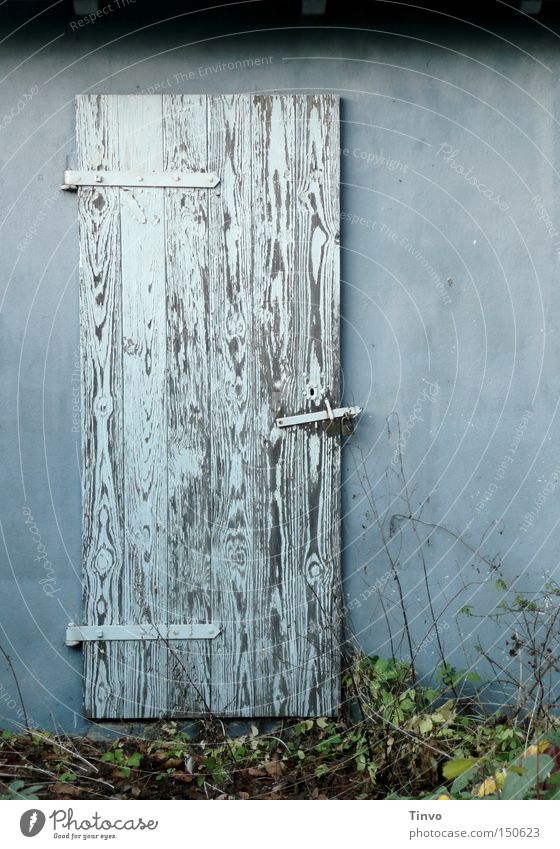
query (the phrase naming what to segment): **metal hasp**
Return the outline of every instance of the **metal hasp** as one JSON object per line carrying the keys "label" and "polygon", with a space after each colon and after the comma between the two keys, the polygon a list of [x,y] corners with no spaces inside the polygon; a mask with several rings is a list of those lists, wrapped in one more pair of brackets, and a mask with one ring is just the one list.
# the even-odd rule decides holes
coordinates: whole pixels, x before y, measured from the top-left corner
{"label": "metal hasp", "polygon": [[221,181],[216,174],[201,172],[158,172],[154,171],[143,173],[136,171],[103,171],[65,170],[63,190],[76,190],[81,186],[145,187],[182,188],[213,188]]}
{"label": "metal hasp", "polygon": [[358,406],[337,408],[333,410],[328,402],[326,402],[326,409],[316,412],[308,413],[285,417],[277,418],[276,423],[277,427],[282,428],[301,425],[323,421],[333,421],[336,419],[351,419],[356,417],[362,412],[362,408]]}
{"label": "metal hasp", "polygon": [[221,628],[211,623],[189,624],[153,625],[132,624],[128,625],[98,625],[88,626],[69,623],[67,627],[65,641],[67,646],[75,646],[82,642],[126,640],[157,640],[213,639],[219,635]]}

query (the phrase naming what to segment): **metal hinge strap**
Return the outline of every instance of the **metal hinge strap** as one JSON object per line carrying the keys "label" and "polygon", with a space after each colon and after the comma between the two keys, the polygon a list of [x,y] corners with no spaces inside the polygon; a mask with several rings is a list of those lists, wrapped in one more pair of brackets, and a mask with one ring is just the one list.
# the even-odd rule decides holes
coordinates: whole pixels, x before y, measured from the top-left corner
{"label": "metal hinge strap", "polygon": [[356,417],[362,412],[362,408],[357,406],[332,409],[329,403],[327,409],[314,412],[278,418],[276,420],[277,427],[282,428],[323,421],[333,421],[336,419],[348,419]]}
{"label": "metal hinge strap", "polygon": [[75,190],[81,186],[147,187],[178,188],[213,188],[221,181],[216,174],[203,172],[171,172],[109,171],[66,170],[64,174],[64,184],[61,188],[65,190]]}
{"label": "metal hinge strap", "polygon": [[77,645],[81,642],[98,641],[133,640],[154,640],[158,639],[167,640],[205,639],[212,639],[218,636],[221,631],[220,627],[212,623],[157,625],[140,624],[120,625],[78,625],[70,622],[66,630],[66,645],[71,646]]}

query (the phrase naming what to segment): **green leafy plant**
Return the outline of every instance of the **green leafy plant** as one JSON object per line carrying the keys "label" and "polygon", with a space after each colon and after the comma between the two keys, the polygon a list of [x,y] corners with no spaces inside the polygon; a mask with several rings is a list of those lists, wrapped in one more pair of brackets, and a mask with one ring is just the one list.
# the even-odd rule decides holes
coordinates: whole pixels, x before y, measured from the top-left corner
{"label": "green leafy plant", "polygon": [[58,780],[63,783],[74,783],[77,779],[77,774],[71,771],[62,771],[58,777]]}
{"label": "green leafy plant", "polygon": [[[197,721],[192,739],[170,722],[159,727],[153,739],[123,738],[114,743],[51,737],[45,734],[0,735],[0,751],[13,782],[3,786],[4,798],[52,798],[55,794],[75,796],[90,792],[97,796],[128,798],[249,798],[253,796],[276,798],[327,798],[331,795],[344,798],[509,799],[560,799],[560,721],[547,712],[539,718],[502,712],[489,715],[473,700],[454,695],[453,685],[462,692],[468,675],[447,665],[429,686],[418,681],[409,662],[356,653],[346,657],[343,677],[345,709],[341,716],[284,720],[267,732],[253,724],[240,736],[228,736],[225,726],[209,717]],[[52,776],[46,784],[26,784],[36,768],[40,777]]]}
{"label": "green leafy plant", "polygon": [[36,800],[39,798],[36,794],[45,787],[43,784],[26,785],[23,780],[18,779],[13,781],[6,787],[7,793],[4,795],[0,796],[0,800],[11,800],[16,799],[29,801]]}
{"label": "green leafy plant", "polygon": [[443,767],[443,777],[452,782],[450,788],[440,787],[431,797],[432,799],[447,793],[450,798],[463,799],[478,798],[510,800],[545,799],[560,799],[560,748],[554,743],[558,742],[557,735],[551,734],[552,740],[543,739],[524,749],[520,755],[507,761],[498,761],[492,752],[483,757],[466,759],[457,758],[449,761]]}
{"label": "green leafy plant", "polygon": [[128,778],[130,777],[132,769],[140,766],[143,758],[143,754],[137,751],[130,754],[126,754],[123,749],[121,743],[115,748],[110,750],[101,757],[101,761],[107,763],[114,764],[117,772],[121,777]]}

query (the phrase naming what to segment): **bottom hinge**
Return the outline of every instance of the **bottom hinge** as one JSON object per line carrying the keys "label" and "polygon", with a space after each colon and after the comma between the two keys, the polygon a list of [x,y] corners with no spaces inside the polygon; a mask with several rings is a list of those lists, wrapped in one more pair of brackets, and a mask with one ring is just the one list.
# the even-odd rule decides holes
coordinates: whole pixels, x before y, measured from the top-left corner
{"label": "bottom hinge", "polygon": [[75,646],[82,642],[99,641],[132,640],[158,640],[214,639],[222,630],[218,625],[211,623],[159,625],[140,624],[120,625],[77,625],[73,623],[69,623],[66,630],[66,646]]}

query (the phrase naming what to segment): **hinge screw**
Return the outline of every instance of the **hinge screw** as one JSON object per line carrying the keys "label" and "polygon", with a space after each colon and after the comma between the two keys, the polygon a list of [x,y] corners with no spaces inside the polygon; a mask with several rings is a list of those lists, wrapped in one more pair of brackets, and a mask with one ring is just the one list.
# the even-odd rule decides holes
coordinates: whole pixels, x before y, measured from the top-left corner
{"label": "hinge screw", "polygon": [[100,183],[102,182],[102,176],[98,174],[96,174],[95,177],[95,182]]}

